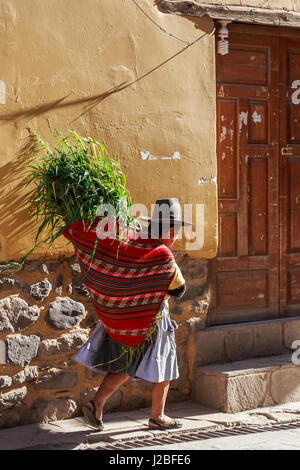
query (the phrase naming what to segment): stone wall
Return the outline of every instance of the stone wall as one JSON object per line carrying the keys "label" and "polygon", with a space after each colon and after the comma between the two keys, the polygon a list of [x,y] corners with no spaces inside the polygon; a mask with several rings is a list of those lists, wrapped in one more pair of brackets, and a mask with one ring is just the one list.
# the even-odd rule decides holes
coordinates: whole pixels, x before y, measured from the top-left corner
{"label": "stone wall", "polygon": [[[78,364],[72,358],[76,352],[87,340],[98,319],[92,306],[89,294],[83,284],[79,265],[75,257],[54,260],[27,262],[22,270],[3,272],[0,277],[0,428],[35,422],[45,422],[73,417],[81,415],[81,405],[92,398],[102,379],[102,375]],[[188,398],[193,377],[195,350],[191,335],[196,323],[198,329],[205,326],[205,320],[209,299],[207,284],[207,266],[198,261],[194,261],[186,255],[176,254],[177,261],[187,282],[187,292],[181,301],[177,302],[170,301],[171,315],[179,327],[176,331],[177,351],[181,376],[171,384],[167,401],[176,401]],[[117,391],[106,404],[105,411],[132,409],[151,405],[151,384],[141,380],[130,380]]]}

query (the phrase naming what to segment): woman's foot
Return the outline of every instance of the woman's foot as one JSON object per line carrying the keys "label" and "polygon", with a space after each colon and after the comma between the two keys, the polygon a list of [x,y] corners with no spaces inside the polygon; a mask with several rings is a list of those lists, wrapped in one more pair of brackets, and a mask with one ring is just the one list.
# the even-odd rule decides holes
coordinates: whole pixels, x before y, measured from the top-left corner
{"label": "woman's foot", "polygon": [[98,418],[99,414],[99,409],[98,411],[95,403],[94,400],[92,400],[82,407],[82,411],[89,425],[93,428],[99,431],[103,431],[104,427],[102,420]]}
{"label": "woman's foot", "polygon": [[87,405],[91,410],[94,414],[95,418],[98,420],[101,420],[102,418],[102,410],[98,409],[97,403],[96,403],[94,399],[93,402],[94,403],[96,408],[96,412],[94,413],[94,407],[91,401],[88,402]]}
{"label": "woman's foot", "polygon": [[177,428],[182,427],[182,423],[176,419],[171,418],[165,415],[164,416],[156,417],[151,416],[149,420],[149,428],[154,429],[164,429]]}

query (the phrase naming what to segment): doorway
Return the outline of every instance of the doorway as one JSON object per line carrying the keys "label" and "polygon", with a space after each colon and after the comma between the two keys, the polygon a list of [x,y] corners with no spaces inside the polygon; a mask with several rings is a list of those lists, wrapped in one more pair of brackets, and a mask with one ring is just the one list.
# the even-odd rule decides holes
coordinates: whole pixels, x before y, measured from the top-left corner
{"label": "doorway", "polygon": [[217,101],[218,211],[219,236],[217,257],[211,261],[211,299],[208,321],[208,325],[216,325],[300,315],[300,33],[288,28],[267,27],[238,24],[231,24],[229,28],[229,55],[222,56],[216,53]]}

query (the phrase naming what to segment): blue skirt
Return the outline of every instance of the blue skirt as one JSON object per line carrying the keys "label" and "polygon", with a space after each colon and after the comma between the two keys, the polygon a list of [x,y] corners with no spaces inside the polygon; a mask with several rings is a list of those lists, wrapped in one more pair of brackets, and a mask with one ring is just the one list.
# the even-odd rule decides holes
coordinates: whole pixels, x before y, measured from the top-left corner
{"label": "blue skirt", "polygon": [[136,355],[128,367],[125,356],[122,352],[122,344],[116,342],[109,336],[100,320],[99,321],[88,340],[76,354],[73,358],[76,362],[101,373],[105,372],[126,373],[133,378],[146,380],[150,382],[160,382],[177,379],[179,375],[176,352],[176,348],[174,328],[169,315],[168,300],[163,301],[161,308],[161,321],[155,321],[157,327],[157,331],[145,345],[145,347]]}

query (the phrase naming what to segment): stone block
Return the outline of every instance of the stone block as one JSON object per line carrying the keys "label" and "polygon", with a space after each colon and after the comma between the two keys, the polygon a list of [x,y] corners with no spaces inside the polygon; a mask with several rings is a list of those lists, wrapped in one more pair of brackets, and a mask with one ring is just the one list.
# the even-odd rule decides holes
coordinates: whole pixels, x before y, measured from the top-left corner
{"label": "stone block", "polygon": [[194,300],[196,297],[205,296],[207,292],[208,287],[208,283],[205,281],[201,282],[203,283],[191,284],[193,285],[187,285],[187,288],[185,293],[181,300],[177,301],[180,302]]}
{"label": "stone block", "polygon": [[47,261],[44,263],[40,261],[33,260],[31,261],[26,261],[24,265],[24,271],[31,272],[39,272],[43,273],[48,274],[55,272],[60,266],[60,262],[59,261],[51,260]]}
{"label": "stone block", "polygon": [[15,289],[22,288],[23,284],[22,282],[17,279],[13,278],[5,277],[0,277],[0,290],[10,290]]}
{"label": "stone block", "polygon": [[226,386],[226,394],[223,411],[225,412],[232,413],[261,407],[263,405],[266,393],[268,381],[268,373],[256,373],[252,374],[239,376],[229,377]]}
{"label": "stone block", "polygon": [[36,381],[35,386],[36,389],[55,390],[67,390],[76,387],[78,383],[78,376],[76,371],[72,370],[67,370],[61,369],[53,368],[49,369],[47,373],[40,377],[38,381]]}
{"label": "stone block", "polygon": [[187,320],[186,321],[186,322],[188,325],[191,332],[194,332],[199,331],[205,329],[205,322],[202,318],[198,317],[192,317]]}
{"label": "stone block", "polygon": [[9,392],[3,393],[0,394],[0,411],[8,409],[14,407],[19,406],[22,402],[27,393],[27,389],[24,385],[22,388],[10,390]]}
{"label": "stone block", "polygon": [[300,365],[293,365],[293,366],[272,371],[271,375],[270,384],[270,393],[272,397],[275,404],[286,403],[291,402],[300,401]]}
{"label": "stone block", "polygon": [[36,400],[30,410],[28,410],[25,421],[28,423],[32,423],[36,422],[41,423],[45,423],[58,420],[67,419],[73,417],[77,409],[76,403],[73,399],[66,397],[68,398],[61,398],[54,400],[40,399]]}
{"label": "stone block", "polygon": [[251,327],[246,327],[243,326],[239,327],[233,327],[232,329],[228,329],[224,330],[225,334],[225,339],[224,337],[225,344],[226,354],[229,361],[235,361],[240,360],[251,357],[253,354],[254,345],[253,342],[253,332]]}
{"label": "stone block", "polygon": [[283,347],[282,322],[280,321],[267,321],[265,322],[256,322],[253,326],[254,351],[256,356],[263,356],[284,354],[288,351]]}
{"label": "stone block", "polygon": [[98,380],[96,381],[102,380],[105,375],[106,375],[106,371],[103,371],[90,368],[85,368],[85,375],[88,380]]}
{"label": "stone block", "polygon": [[18,271],[22,270],[23,265],[17,262],[12,262],[14,261],[6,263],[1,263],[0,266],[0,273],[4,272],[7,273],[14,273]]}
{"label": "stone block", "polygon": [[7,376],[0,376],[0,388],[2,388],[9,387],[12,383],[12,379],[11,377],[6,375]]}
{"label": "stone block", "polygon": [[23,331],[37,321],[39,317],[40,313],[38,308],[29,306],[27,302],[23,299],[15,296],[11,296],[0,300],[0,331],[4,332],[8,332]]}
{"label": "stone block", "polygon": [[76,293],[81,296],[88,298],[90,298],[90,294],[88,290],[84,285],[81,279],[82,278],[73,278],[73,288]]}
{"label": "stone block", "polygon": [[219,409],[227,413],[232,413],[269,406],[272,406],[293,401],[300,401],[300,365],[296,365],[291,362],[289,353],[283,355],[254,358],[241,361],[198,367],[196,370],[192,391],[192,399],[199,402],[204,405]]}
{"label": "stone block", "polygon": [[41,341],[38,352],[38,356],[42,358],[59,354],[66,353],[74,352],[78,350],[88,339],[88,332],[76,332],[62,335],[60,338],[54,339],[49,339]]}
{"label": "stone block", "polygon": [[81,272],[81,268],[79,263],[77,262],[72,262],[69,264],[69,268],[71,272],[80,274]]}
{"label": "stone block", "polygon": [[69,329],[79,324],[83,317],[85,312],[85,309],[83,304],[67,297],[61,300],[58,300],[51,303],[45,318],[47,322],[52,328],[60,330]]}
{"label": "stone block", "polygon": [[194,280],[199,280],[206,279],[207,277],[207,265],[203,263],[202,264],[199,260],[195,260],[186,257],[179,261],[179,266],[184,278],[186,282]]}
{"label": "stone block", "polygon": [[202,365],[220,362],[225,362],[227,357],[225,353],[225,346],[224,342],[225,332],[223,328],[212,327],[199,331],[195,331],[194,336],[194,341],[196,354],[195,359],[195,366]]}
{"label": "stone block", "polygon": [[49,260],[45,262],[45,265],[49,273],[53,273],[57,271],[60,267],[61,265],[60,261],[56,260]]}
{"label": "stone block", "polygon": [[173,314],[177,315],[181,315],[183,312],[184,311],[182,306],[181,306],[176,303],[170,303],[170,314],[173,315]]}
{"label": "stone block", "polygon": [[300,343],[300,316],[299,318],[295,318],[285,319],[282,326],[283,328],[283,342],[284,346],[288,349],[291,349],[292,344],[295,340],[299,340]]}
{"label": "stone block", "polygon": [[224,410],[226,391],[226,380],[225,376],[215,374],[205,373],[200,369],[197,369],[195,375],[194,380],[192,384],[191,397],[193,401],[199,402],[203,405],[221,410]]}
{"label": "stone block", "polygon": [[35,335],[24,336],[20,335],[7,339],[7,355],[8,361],[12,363],[23,367],[29,363],[37,355],[40,338]]}
{"label": "stone block", "polygon": [[27,290],[30,295],[36,300],[40,301],[41,302],[45,300],[49,295],[52,289],[52,285],[48,279],[41,281],[33,284],[27,287]]}
{"label": "stone block", "polygon": [[59,295],[63,294],[62,293],[63,281],[63,277],[62,273],[59,273],[57,277],[56,282],[55,292]]}
{"label": "stone block", "polygon": [[192,312],[198,315],[206,316],[208,312],[209,306],[209,301],[204,299],[195,299],[192,304]]}
{"label": "stone block", "polygon": [[26,367],[25,369],[14,375],[13,379],[14,381],[14,383],[22,383],[36,379],[38,376],[38,367],[36,366],[28,366],[30,367]]}
{"label": "stone block", "polygon": [[4,341],[0,341],[0,364],[6,364],[6,345]]}

